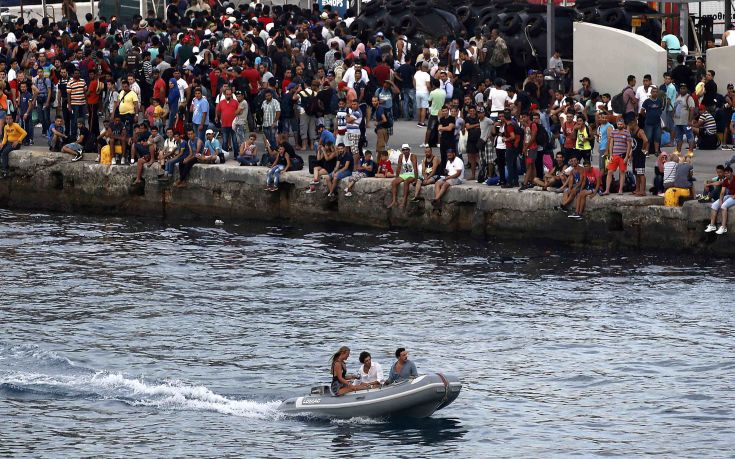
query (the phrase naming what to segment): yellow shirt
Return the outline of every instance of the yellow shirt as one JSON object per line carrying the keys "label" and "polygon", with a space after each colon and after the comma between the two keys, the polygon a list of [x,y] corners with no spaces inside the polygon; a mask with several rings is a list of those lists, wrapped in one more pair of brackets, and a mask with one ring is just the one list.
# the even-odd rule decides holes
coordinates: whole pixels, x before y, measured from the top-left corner
{"label": "yellow shirt", "polygon": [[154,108],[154,118],[158,120],[159,120],[163,119],[164,109],[160,105]]}
{"label": "yellow shirt", "polygon": [[120,98],[119,111],[121,115],[135,114],[135,105],[138,101],[137,94],[131,90],[124,94]]}
{"label": "yellow shirt", "polygon": [[14,143],[23,141],[27,135],[27,133],[19,124],[14,122],[14,123],[5,125],[4,133],[2,143],[4,145],[8,142]]}

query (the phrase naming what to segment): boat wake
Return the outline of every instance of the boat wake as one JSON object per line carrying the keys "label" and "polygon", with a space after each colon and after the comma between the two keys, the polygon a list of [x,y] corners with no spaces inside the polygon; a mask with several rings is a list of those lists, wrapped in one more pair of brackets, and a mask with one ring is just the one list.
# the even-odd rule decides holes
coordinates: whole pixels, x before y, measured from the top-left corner
{"label": "boat wake", "polygon": [[141,377],[132,377],[119,373],[93,370],[76,365],[67,358],[32,345],[8,346],[0,343],[0,394],[8,398],[75,398],[109,400],[117,401],[133,406],[155,407],[160,409],[177,410],[209,411],[248,418],[263,419],[275,419],[283,416],[277,409],[281,401],[263,402],[230,398],[216,393],[204,386],[192,385],[175,380],[151,381]]}

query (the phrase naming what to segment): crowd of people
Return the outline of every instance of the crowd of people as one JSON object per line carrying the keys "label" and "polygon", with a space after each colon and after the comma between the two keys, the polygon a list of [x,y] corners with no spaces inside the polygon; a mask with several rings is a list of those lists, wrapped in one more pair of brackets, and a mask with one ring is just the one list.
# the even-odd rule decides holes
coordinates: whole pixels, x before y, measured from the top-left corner
{"label": "crowd of people", "polygon": [[[672,57],[671,71],[661,75],[630,76],[620,94],[599,94],[589,78],[581,78],[579,91],[571,91],[570,73],[557,51],[546,69],[530,70],[523,81],[510,81],[508,46],[497,30],[476,30],[472,37],[463,31],[419,44],[393,30],[378,30],[354,36],[337,12],[246,4],[169,0],[162,19],[153,10],[125,25],[113,18],[87,16],[80,22],[71,11],[59,22],[18,19],[0,34],[0,125],[4,132],[0,152],[1,175],[7,175],[9,152],[34,143],[34,129],[38,127],[50,150],[67,153],[74,162],[93,152],[103,164],[136,164],[136,184],[141,182],[145,167],[158,167],[162,181],[178,177],[175,186],[184,186],[195,164],[220,164],[232,159],[244,166],[268,166],[266,190],[277,191],[283,174],[306,166],[299,152],[306,152],[313,181],[307,193],[314,193],[321,184],[330,198],[342,190],[349,198],[357,182],[368,177],[392,178],[390,207],[405,207],[409,199],[419,200],[422,187],[433,187],[433,206],[439,208],[448,189],[468,179],[506,188],[552,190],[562,194],[559,209],[581,220],[587,200],[608,193],[662,194],[676,188],[676,198],[691,196],[691,161],[694,149],[729,148],[735,144],[735,90],[729,84],[725,94],[719,93],[713,73],[699,57],[692,66],[668,36],[663,41]],[[395,120],[415,121],[425,133],[420,159],[407,143],[394,153],[390,147]],[[648,156],[656,159],[656,180],[647,188],[645,170]],[[368,151],[367,130],[375,131],[375,145]],[[676,150],[670,155],[660,150],[667,145]],[[258,152],[258,137],[262,137],[263,153]]]}

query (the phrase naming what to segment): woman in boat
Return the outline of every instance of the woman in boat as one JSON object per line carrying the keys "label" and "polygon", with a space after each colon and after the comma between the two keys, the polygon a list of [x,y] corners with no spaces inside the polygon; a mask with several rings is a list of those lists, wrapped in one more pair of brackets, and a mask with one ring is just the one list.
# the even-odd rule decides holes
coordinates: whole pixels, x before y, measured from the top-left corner
{"label": "woman in boat", "polygon": [[404,348],[401,347],[396,350],[395,355],[397,360],[391,368],[388,379],[385,382],[386,385],[412,379],[418,377],[417,369],[414,363],[408,359],[408,351]]}
{"label": "woman in boat", "polygon": [[361,364],[359,368],[359,374],[360,382],[372,387],[379,387],[384,379],[382,367],[379,363],[373,361],[370,353],[366,351],[360,352],[359,361]]}
{"label": "woman in boat", "polygon": [[339,396],[352,392],[369,388],[370,384],[352,384],[353,379],[354,380],[359,378],[355,375],[348,374],[345,363],[350,354],[350,348],[343,346],[332,356],[331,363],[332,380],[331,387],[332,393]]}

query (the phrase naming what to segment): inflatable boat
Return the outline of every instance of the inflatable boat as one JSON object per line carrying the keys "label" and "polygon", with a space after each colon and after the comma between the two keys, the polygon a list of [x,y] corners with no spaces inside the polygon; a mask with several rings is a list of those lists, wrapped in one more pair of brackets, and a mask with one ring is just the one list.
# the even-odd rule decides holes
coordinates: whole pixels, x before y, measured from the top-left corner
{"label": "inflatable boat", "polygon": [[408,417],[421,418],[429,416],[453,402],[459,395],[462,385],[456,377],[434,373],[419,376],[414,379],[370,389],[350,393],[340,396],[333,395],[329,386],[318,386],[311,389],[310,395],[292,398],[284,401],[278,409],[289,414],[302,414],[327,418],[380,417]]}

